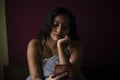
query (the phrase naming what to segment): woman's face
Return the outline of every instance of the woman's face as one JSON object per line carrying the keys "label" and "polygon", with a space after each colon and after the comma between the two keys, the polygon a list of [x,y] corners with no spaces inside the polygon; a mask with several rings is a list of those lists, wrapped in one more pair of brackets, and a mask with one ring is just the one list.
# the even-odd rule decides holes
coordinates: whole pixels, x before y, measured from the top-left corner
{"label": "woman's face", "polygon": [[67,35],[68,35],[70,28],[70,24],[69,17],[66,15],[61,14],[61,15],[56,16],[52,24],[52,29],[50,33],[50,36],[52,39],[57,41],[58,40],[65,37]]}

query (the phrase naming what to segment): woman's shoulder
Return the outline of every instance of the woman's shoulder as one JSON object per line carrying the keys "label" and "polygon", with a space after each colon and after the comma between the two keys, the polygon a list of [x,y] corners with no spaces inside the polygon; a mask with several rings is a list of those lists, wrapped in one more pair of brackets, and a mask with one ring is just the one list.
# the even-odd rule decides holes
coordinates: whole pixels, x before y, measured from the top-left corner
{"label": "woman's shoulder", "polygon": [[73,40],[75,41],[71,41],[70,46],[68,48],[71,53],[75,53],[73,52],[77,53],[75,52],[80,53],[81,57],[83,54],[83,47],[80,41],[78,40]]}
{"label": "woman's shoulder", "polygon": [[71,41],[68,47],[69,50],[71,51],[72,50],[76,50],[74,51],[78,50],[78,51],[83,49],[81,42],[78,40],[74,40],[72,41]]}
{"label": "woman's shoulder", "polygon": [[81,42],[78,40],[74,40],[70,42],[70,46],[73,47],[78,47],[82,46]]}
{"label": "woman's shoulder", "polygon": [[32,46],[37,47],[42,46],[42,40],[36,39],[31,39],[28,44],[30,46]]}

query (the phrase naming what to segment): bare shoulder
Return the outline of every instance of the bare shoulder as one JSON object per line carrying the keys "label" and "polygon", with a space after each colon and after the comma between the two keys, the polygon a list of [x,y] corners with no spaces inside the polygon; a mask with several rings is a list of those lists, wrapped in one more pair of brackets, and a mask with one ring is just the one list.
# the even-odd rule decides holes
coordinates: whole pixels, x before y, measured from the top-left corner
{"label": "bare shoulder", "polygon": [[73,48],[78,49],[82,47],[81,42],[79,40],[75,40],[70,43],[70,48]]}
{"label": "bare shoulder", "polygon": [[83,56],[83,48],[81,42],[77,40],[75,40],[71,42],[69,48],[69,49],[71,56],[71,62],[78,59],[79,60],[77,61],[82,60]]}
{"label": "bare shoulder", "polygon": [[31,46],[41,46],[42,45],[41,40],[37,39],[33,39],[29,41],[28,45]]}
{"label": "bare shoulder", "polygon": [[35,50],[35,49],[38,50],[42,49],[42,44],[41,40],[37,39],[33,39],[29,41],[28,46],[29,51],[30,49]]}
{"label": "bare shoulder", "polygon": [[27,54],[28,56],[32,56],[32,57],[36,55],[41,53],[42,49],[42,45],[41,40],[37,39],[33,39],[29,41],[27,49]]}
{"label": "bare shoulder", "polygon": [[81,42],[77,40],[75,40],[71,42],[69,48],[68,48],[71,54],[73,53],[76,54],[81,54],[82,56],[83,52],[83,48]]}

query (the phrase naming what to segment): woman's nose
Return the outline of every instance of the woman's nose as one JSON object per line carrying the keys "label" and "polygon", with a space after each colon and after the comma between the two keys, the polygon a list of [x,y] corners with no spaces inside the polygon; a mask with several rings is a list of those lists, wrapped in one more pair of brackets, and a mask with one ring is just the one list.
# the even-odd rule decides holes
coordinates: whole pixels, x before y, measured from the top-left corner
{"label": "woman's nose", "polygon": [[57,32],[61,32],[62,29],[62,25],[60,23],[59,26],[57,28]]}

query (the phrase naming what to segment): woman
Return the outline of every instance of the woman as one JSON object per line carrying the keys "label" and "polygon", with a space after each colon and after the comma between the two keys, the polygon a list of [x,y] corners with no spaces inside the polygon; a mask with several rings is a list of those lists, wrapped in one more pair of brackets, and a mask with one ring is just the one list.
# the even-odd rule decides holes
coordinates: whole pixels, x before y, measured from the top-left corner
{"label": "woman", "polygon": [[[28,45],[27,56],[29,68],[30,73],[30,77],[27,78],[27,80],[62,80],[67,76],[69,76],[69,80],[83,80],[82,75],[80,69],[81,64],[82,60],[82,49],[81,44],[78,37],[76,27],[75,19],[73,15],[68,9],[61,7],[59,7],[52,11],[48,16],[45,22],[45,23],[41,29],[41,30],[36,39],[32,39],[29,43]],[[55,65],[59,65],[57,64],[62,65],[69,65],[70,69],[69,68],[69,73],[67,72],[65,72],[61,74],[54,77],[53,77],[54,75]]]}

